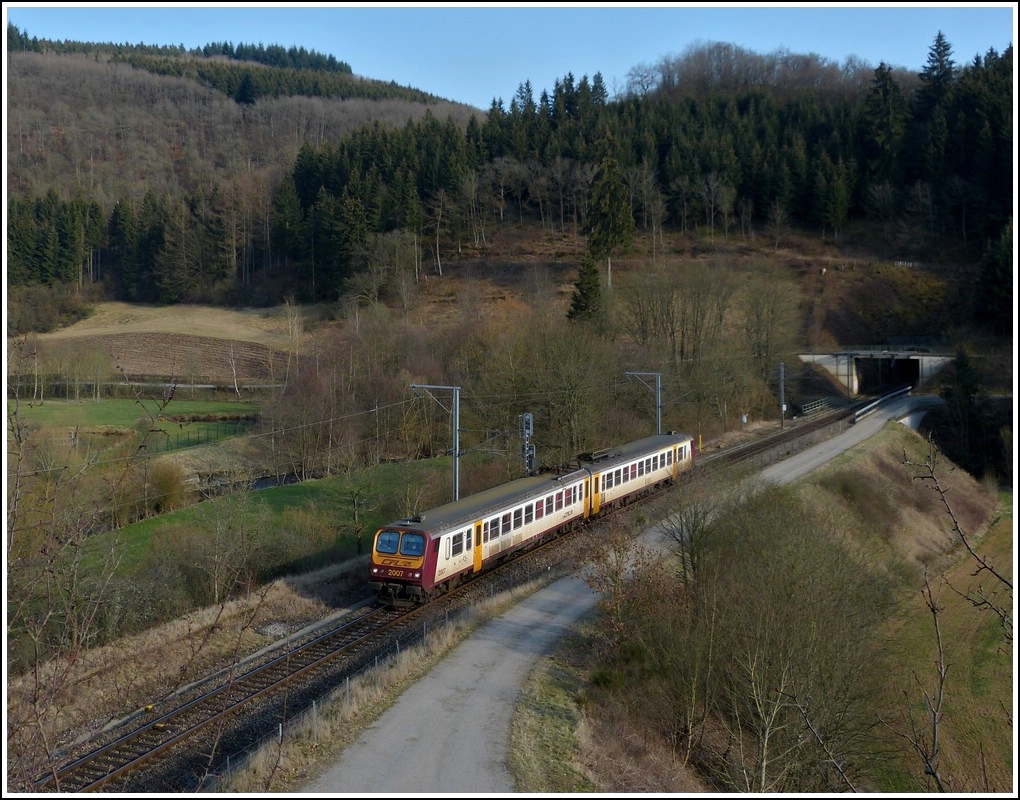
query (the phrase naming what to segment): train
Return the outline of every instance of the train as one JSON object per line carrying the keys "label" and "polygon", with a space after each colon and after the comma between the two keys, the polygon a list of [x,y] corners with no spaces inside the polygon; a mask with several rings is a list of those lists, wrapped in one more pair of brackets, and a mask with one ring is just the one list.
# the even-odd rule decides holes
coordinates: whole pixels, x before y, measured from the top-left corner
{"label": "train", "polygon": [[421,604],[447,592],[490,567],[667,484],[675,482],[681,474],[693,468],[696,453],[692,436],[674,431],[638,439],[623,445],[578,456],[576,464],[564,469],[531,474],[383,526],[374,533],[371,553],[369,583],[378,600],[392,604]]}

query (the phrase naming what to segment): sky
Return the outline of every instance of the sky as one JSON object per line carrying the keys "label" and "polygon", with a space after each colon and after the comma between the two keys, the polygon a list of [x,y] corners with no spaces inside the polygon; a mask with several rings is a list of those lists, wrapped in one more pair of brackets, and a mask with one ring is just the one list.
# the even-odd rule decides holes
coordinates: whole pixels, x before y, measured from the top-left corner
{"label": "sky", "polygon": [[950,45],[954,61],[961,67],[991,49],[1001,53],[1016,40],[1017,3],[779,3],[304,3],[9,3],[4,4],[5,21],[40,39],[199,47],[214,42],[301,47],[346,62],[358,76],[397,83],[487,111],[495,98],[507,106],[521,84],[530,80],[535,99],[571,73],[576,81],[600,73],[611,97],[624,89],[629,71],[710,43],[729,43],[762,56],[782,50],[797,54],[815,54],[838,64],[853,56],[874,67],[881,63],[920,72],[940,30]]}

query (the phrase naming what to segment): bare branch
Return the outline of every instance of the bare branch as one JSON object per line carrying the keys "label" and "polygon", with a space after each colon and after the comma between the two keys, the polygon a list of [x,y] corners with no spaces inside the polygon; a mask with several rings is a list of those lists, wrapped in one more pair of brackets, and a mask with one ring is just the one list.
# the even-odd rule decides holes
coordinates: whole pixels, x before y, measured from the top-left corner
{"label": "bare branch", "polygon": [[895,729],[892,725],[882,720],[898,737],[905,739],[922,761],[924,774],[934,781],[940,793],[948,791],[938,765],[938,760],[940,753],[939,736],[948,671],[948,666],[945,661],[943,644],[939,620],[939,602],[940,592],[933,591],[926,571],[922,594],[933,619],[937,649],[935,665],[937,682],[934,693],[930,692],[914,672],[914,679],[920,688],[923,696],[929,734],[924,733],[924,726],[915,717],[907,697],[906,715],[910,730],[906,733]]}
{"label": "bare branch", "polygon": [[787,694],[780,692],[790,700],[797,709],[812,735],[825,754],[827,759],[837,771],[850,791],[857,792],[856,788],[850,780],[841,762],[830,749],[825,740],[813,724],[809,716],[807,707],[803,704],[795,694]]}
{"label": "bare branch", "polygon": [[987,608],[999,617],[1007,645],[1012,645],[1012,593],[1013,589],[1011,580],[996,569],[988,558],[977,552],[968,535],[961,525],[948,499],[948,492],[942,485],[937,474],[938,458],[938,450],[934,444],[929,441],[929,454],[927,460],[921,464],[910,461],[904,452],[904,464],[919,469],[921,474],[913,475],[914,480],[920,481],[937,494],[952,522],[954,532],[976,564],[973,576],[977,577],[983,573],[989,574],[1008,594],[1008,598],[1000,602],[993,596],[994,592],[987,594],[985,588],[980,585],[973,594],[957,593],[969,600],[977,608]]}

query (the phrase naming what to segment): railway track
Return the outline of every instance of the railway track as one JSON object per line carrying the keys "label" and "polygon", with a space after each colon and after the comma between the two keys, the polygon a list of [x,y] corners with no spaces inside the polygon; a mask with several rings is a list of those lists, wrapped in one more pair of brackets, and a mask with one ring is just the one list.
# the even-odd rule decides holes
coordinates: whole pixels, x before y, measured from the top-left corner
{"label": "railway track", "polygon": [[324,633],[315,636],[244,671],[228,674],[220,685],[202,692],[173,709],[155,716],[89,753],[68,763],[36,782],[35,788],[40,791],[79,792],[113,788],[131,772],[143,767],[184,742],[193,740],[203,731],[222,722],[268,694],[278,692],[341,655],[350,657],[365,645],[400,623],[409,613],[405,610],[380,607]]}
{"label": "railway track", "polygon": [[[170,710],[154,712],[109,734],[106,742],[71,760],[34,781],[34,790],[52,792],[113,791],[171,791],[194,790],[234,751],[232,742],[249,741],[276,721],[299,712],[300,707],[329,691],[329,686],[364,669],[405,630],[415,625],[423,630],[430,622],[419,622],[419,615],[433,620],[462,598],[483,590],[479,586],[501,581],[500,574],[529,570],[526,560],[516,559],[432,603],[417,608],[372,607],[326,631],[308,635],[253,662],[207,680]],[[741,464],[757,467],[767,465],[832,434],[852,421],[856,405],[801,420],[776,434],[743,445],[700,455],[697,469],[713,471]],[[527,558],[541,558],[541,554],[562,543],[563,535],[527,553]],[[332,677],[323,677],[333,667]]]}
{"label": "railway track", "polygon": [[699,453],[696,465],[705,470],[714,470],[742,465],[752,468],[764,468],[837,433],[851,425],[857,411],[869,403],[862,401],[847,406],[834,409],[794,421],[776,433],[736,446],[713,452]]}

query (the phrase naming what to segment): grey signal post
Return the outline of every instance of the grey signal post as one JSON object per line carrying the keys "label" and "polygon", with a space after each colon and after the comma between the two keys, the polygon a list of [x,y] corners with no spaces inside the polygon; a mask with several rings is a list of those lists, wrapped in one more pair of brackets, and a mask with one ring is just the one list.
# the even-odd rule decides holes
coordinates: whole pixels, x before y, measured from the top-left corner
{"label": "grey signal post", "polygon": [[642,376],[655,376],[656,416],[656,435],[662,434],[661,423],[662,403],[661,400],[661,373],[653,373],[647,372],[643,373],[637,372],[625,372],[628,377],[637,377],[644,385],[649,386],[642,380]]}
{"label": "grey signal post", "polygon": [[[459,462],[460,454],[459,431],[459,386],[443,386],[414,384],[410,387],[416,395],[421,391],[425,392],[445,410],[452,415],[453,439],[453,501],[459,500]],[[453,401],[452,410],[447,408],[432,392],[432,390],[440,390],[453,391]]]}
{"label": "grey signal post", "polygon": [[785,389],[784,385],[785,381],[785,364],[780,361],[779,370],[779,384],[780,396],[781,418],[781,429],[785,428],[785,414],[786,410],[785,395]]}

